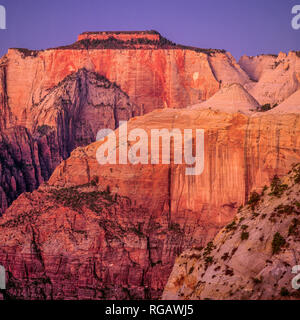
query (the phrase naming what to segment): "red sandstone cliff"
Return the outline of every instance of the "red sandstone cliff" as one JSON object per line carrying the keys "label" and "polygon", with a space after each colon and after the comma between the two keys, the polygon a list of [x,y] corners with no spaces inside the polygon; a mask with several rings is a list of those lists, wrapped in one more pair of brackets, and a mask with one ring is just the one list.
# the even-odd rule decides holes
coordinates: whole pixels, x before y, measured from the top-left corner
{"label": "red sandstone cliff", "polygon": [[[41,51],[33,51],[25,49],[10,49],[6,55],[0,59],[0,126],[3,132],[15,126],[23,126],[36,141],[39,149],[39,155],[43,154],[43,169],[36,169],[41,172],[42,179],[35,175],[26,184],[18,184],[19,178],[13,176],[12,172],[3,171],[0,183],[2,190],[2,213],[15,197],[25,191],[32,191],[31,185],[38,186],[41,181],[48,179],[53,170],[76,146],[89,144],[94,141],[97,130],[104,127],[115,128],[119,120],[127,120],[131,117],[159,108],[170,107],[182,108],[204,100],[216,93],[222,84],[233,81],[244,84],[250,81],[246,73],[242,70],[229,53],[219,50],[208,50],[177,45],[164,38],[155,31],[143,32],[111,32],[83,33],[73,45]],[[17,182],[16,191],[11,193],[8,181],[14,177]],[[26,170],[22,168],[23,176]],[[103,76],[109,80],[103,80]]]}
{"label": "red sandstone cliff", "polygon": [[3,126],[1,132],[0,146],[2,153],[0,164],[0,191],[1,195],[0,214],[4,212],[11,203],[17,196],[26,191],[34,191],[43,181],[47,181],[54,170],[62,160],[67,158],[72,150],[78,146],[83,146],[95,141],[98,130],[102,128],[116,129],[120,120],[127,120],[136,115],[140,115],[140,108],[130,102],[129,97],[120,88],[103,77],[81,68],[78,72],[71,74],[58,84],[50,89],[39,103],[20,110],[20,115],[24,120],[20,121],[20,125],[10,126],[15,120],[9,109],[7,96],[3,95],[2,120]]}
{"label": "red sandstone cliff", "polygon": [[33,105],[40,103],[50,90],[66,77],[82,68],[96,72],[111,81],[116,83],[130,98],[132,102],[143,107],[145,113],[157,108],[170,107],[182,108],[206,99],[216,93],[220,86],[219,81],[228,82],[228,78],[243,84],[250,81],[248,77],[229,54],[222,51],[202,49],[181,46],[170,43],[165,39],[144,44],[144,49],[135,48],[135,42],[115,40],[111,43],[99,40],[87,40],[83,39],[70,46],[39,51],[32,51],[24,49],[10,49],[7,54],[0,61],[0,73],[2,77],[0,88],[1,97],[9,96],[9,105],[6,105],[5,111],[12,113],[13,123],[24,123],[27,119],[25,111]]}
{"label": "red sandstone cliff", "polygon": [[219,229],[231,220],[240,204],[246,201],[251,190],[261,188],[271,180],[275,173],[280,174],[286,173],[291,164],[300,160],[299,147],[299,118],[292,114],[278,116],[270,115],[250,117],[239,114],[232,115],[210,111],[184,110],[163,110],[130,120],[128,129],[143,128],[148,132],[153,128],[203,128],[205,132],[205,170],[201,176],[185,176],[185,165],[99,165],[96,159],[96,151],[101,142],[96,142],[84,148],[78,148],[56,169],[48,183],[31,194],[27,193],[18,198],[0,220],[0,263],[7,267],[9,279],[8,294],[16,297],[30,299],[43,298],[66,299],[159,298],[172,268],[175,257],[186,248],[205,245]]}
{"label": "red sandstone cliff", "polygon": [[[281,101],[298,89],[298,56],[291,54],[288,64],[273,60],[277,68],[267,68],[266,74],[255,65],[237,64],[233,57],[224,51],[193,48],[173,44],[159,35],[131,36],[127,40],[116,34],[99,39],[99,34],[84,34],[74,45],[41,51],[11,49],[0,61],[0,101],[1,149],[4,156],[1,160],[1,202],[4,210],[21,192],[32,191],[49,177],[56,166],[76,148],[68,159],[60,164],[51,177],[48,184],[43,184],[37,191],[22,194],[0,220],[0,262],[8,271],[8,294],[14,297],[30,299],[64,299],[159,298],[172,268],[175,257],[186,248],[203,245],[232,218],[238,206],[246,201],[252,189],[262,188],[276,174],[285,174],[292,163],[299,161],[299,118],[297,114],[267,114],[251,116],[235,113],[241,107],[230,100],[224,107],[218,98],[234,82],[233,98],[238,97],[247,111],[259,101]],[[128,128],[143,128],[149,133],[152,128],[200,128],[205,130],[205,169],[201,176],[186,176],[184,165],[110,165],[100,166],[96,160],[96,152],[99,142],[83,147],[93,141],[96,132],[103,127],[116,128],[118,120],[127,120],[133,116]],[[206,110],[174,110],[211,98],[224,113]],[[253,98],[241,86],[250,90]],[[149,113],[141,117],[134,116]]]}

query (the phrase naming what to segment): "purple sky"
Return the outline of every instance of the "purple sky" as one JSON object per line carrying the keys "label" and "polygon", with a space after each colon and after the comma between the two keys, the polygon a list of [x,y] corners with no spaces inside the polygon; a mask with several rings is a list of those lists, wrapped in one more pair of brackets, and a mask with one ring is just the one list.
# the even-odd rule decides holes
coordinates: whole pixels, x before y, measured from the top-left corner
{"label": "purple sky", "polygon": [[0,56],[6,53],[9,47],[22,47],[32,49],[40,49],[69,44],[75,41],[78,34],[84,31],[119,30],[136,30],[155,29],[170,40],[182,44],[206,48],[219,48],[228,50],[238,59],[242,54],[253,55],[264,53],[277,53],[281,51],[300,50],[300,30],[296,31],[292,29],[291,24],[292,15],[291,10],[295,4],[300,4],[300,0],[157,0],[16,0],[0,0],[0,5],[5,5],[7,12],[7,30],[0,30]]}

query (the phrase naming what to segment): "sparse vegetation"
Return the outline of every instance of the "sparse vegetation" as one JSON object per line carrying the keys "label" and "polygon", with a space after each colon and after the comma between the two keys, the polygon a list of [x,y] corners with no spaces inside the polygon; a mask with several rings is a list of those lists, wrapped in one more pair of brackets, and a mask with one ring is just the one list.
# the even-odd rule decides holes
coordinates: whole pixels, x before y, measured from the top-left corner
{"label": "sparse vegetation", "polygon": [[215,250],[215,247],[212,241],[208,242],[208,243],[205,249],[204,250],[203,256],[204,254],[204,256],[208,256],[212,251],[214,248]]}
{"label": "sparse vegetation", "polygon": [[286,297],[290,295],[290,294],[287,288],[286,287],[282,287],[280,291],[280,295],[283,297]]}
{"label": "sparse vegetation", "polygon": [[252,210],[254,210],[260,200],[261,196],[255,191],[253,191],[250,196],[250,198],[247,204],[251,207]]}
{"label": "sparse vegetation", "polygon": [[20,52],[22,56],[23,59],[32,56],[30,57],[35,57],[37,56],[39,51],[37,50],[31,50],[24,48],[13,48],[16,50]]}
{"label": "sparse vegetation", "polygon": [[196,254],[194,253],[188,257],[191,259],[194,259],[199,260],[201,258],[201,254]]}
{"label": "sparse vegetation", "polygon": [[[104,206],[109,206],[117,202],[118,195],[116,194],[113,196],[110,192],[109,186],[105,191],[80,191],[78,186],[74,187],[55,189],[51,190],[49,198],[54,201],[61,204],[66,207],[69,207],[76,211],[81,211],[84,206],[88,207],[89,209],[98,213],[102,212]],[[85,187],[91,186],[91,184],[80,186],[81,187],[87,186]]]}
{"label": "sparse vegetation", "polygon": [[232,222],[225,227],[226,231],[228,232],[236,229],[237,228],[236,223],[234,220],[233,222]]}
{"label": "sparse vegetation", "polygon": [[268,194],[274,196],[275,196],[279,198],[281,197],[285,190],[286,191],[288,187],[288,185],[286,184],[282,184],[280,178],[276,175],[275,175],[272,180],[271,185],[271,193]]}
{"label": "sparse vegetation", "polygon": [[203,247],[201,246],[194,246],[193,249],[198,251],[202,251],[203,249]]}
{"label": "sparse vegetation", "polygon": [[194,266],[192,266],[189,271],[189,275],[190,274],[194,271]]}
{"label": "sparse vegetation", "polygon": [[222,255],[221,259],[225,261],[226,260],[229,258],[229,254],[230,253],[226,252]]}
{"label": "sparse vegetation", "polygon": [[272,243],[272,253],[275,254],[279,253],[281,250],[281,249],[286,243],[285,239],[283,238],[279,232],[278,232],[274,235]]}
{"label": "sparse vegetation", "polygon": [[[97,185],[99,181],[99,177],[98,176],[94,176],[91,181],[91,185],[94,186],[96,186]],[[110,194],[110,190],[108,188],[107,190],[108,192],[108,189]]]}
{"label": "sparse vegetation", "polygon": [[261,106],[258,111],[260,112],[264,112],[270,110],[271,110],[271,105],[269,104],[265,104]]}
{"label": "sparse vegetation", "polygon": [[249,237],[249,232],[243,231],[241,234],[241,240],[247,240]]}
{"label": "sparse vegetation", "polygon": [[297,164],[293,166],[292,171],[294,174],[293,179],[294,177],[294,181],[296,184],[300,184],[300,164]]}
{"label": "sparse vegetation", "polygon": [[261,284],[262,282],[262,278],[252,278],[254,284]]}
{"label": "sparse vegetation", "polygon": [[265,185],[262,190],[261,195],[262,196],[264,196],[265,192],[268,188],[268,187],[269,186]]}
{"label": "sparse vegetation", "polygon": [[215,53],[225,53],[226,51],[222,49],[208,49],[182,45],[173,42],[165,38],[158,33],[160,39],[156,40],[151,40],[146,37],[133,38],[128,40],[120,40],[113,36],[118,33],[114,32],[106,39],[83,39],[74,43],[70,45],[60,47],[57,49],[132,49],[136,50],[141,49],[153,49],[151,50],[160,49],[177,49],[190,50],[204,53],[210,56]]}
{"label": "sparse vegetation", "polygon": [[300,226],[300,223],[298,219],[294,218],[292,221],[291,225],[289,226],[288,235],[288,236],[292,235],[296,235],[297,233],[297,229],[299,224]]}
{"label": "sparse vegetation", "polygon": [[225,275],[232,276],[234,275],[234,273],[233,269],[231,269],[227,266],[226,265],[225,274]]}
{"label": "sparse vegetation", "polygon": [[277,103],[272,106],[272,105],[268,103],[266,104],[265,104],[257,108],[257,111],[260,112],[265,112],[270,110],[274,108],[278,105]]}
{"label": "sparse vegetation", "polygon": [[207,245],[204,250],[203,256],[205,259],[205,267],[207,268],[209,264],[212,264],[213,262],[213,257],[211,256],[210,255],[213,249],[214,250],[216,248],[211,240]]}
{"label": "sparse vegetation", "polygon": [[206,266],[213,263],[213,257],[212,256],[208,256],[205,258],[205,262]]}
{"label": "sparse vegetation", "polygon": [[275,209],[275,211],[279,217],[282,214],[286,214],[288,215],[293,213],[294,211],[294,207],[290,205],[284,205],[282,204],[278,206]]}

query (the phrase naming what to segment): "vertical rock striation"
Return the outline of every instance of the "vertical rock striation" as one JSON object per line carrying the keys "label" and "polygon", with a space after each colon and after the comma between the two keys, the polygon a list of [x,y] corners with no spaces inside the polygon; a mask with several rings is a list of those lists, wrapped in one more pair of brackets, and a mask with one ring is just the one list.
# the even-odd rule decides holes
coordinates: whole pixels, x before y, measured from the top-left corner
{"label": "vertical rock striation", "polygon": [[152,128],[167,128],[192,129],[201,128],[205,130],[205,169],[201,176],[185,176],[185,165],[99,165],[96,159],[96,152],[101,142],[78,148],[55,170],[48,183],[43,185],[36,191],[24,194],[15,201],[0,221],[0,261],[9,271],[9,294],[14,297],[30,299],[76,299],[80,298],[103,299],[159,298],[170,274],[175,259],[184,249],[203,246],[212,239],[218,230],[232,220],[238,207],[249,199],[250,192],[255,189],[259,191],[277,174],[281,175],[287,172],[292,163],[300,161],[299,148],[299,116],[294,114],[249,117],[241,114],[229,114],[206,110],[158,110],[144,116],[131,119],[128,124],[128,131],[134,128],[144,128],[149,135]]}

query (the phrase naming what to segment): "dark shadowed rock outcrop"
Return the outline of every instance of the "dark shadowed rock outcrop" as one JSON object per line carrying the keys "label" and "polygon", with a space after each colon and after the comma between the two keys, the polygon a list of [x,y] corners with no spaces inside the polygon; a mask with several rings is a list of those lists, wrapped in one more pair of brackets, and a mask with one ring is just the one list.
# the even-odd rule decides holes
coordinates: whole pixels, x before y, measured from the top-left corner
{"label": "dark shadowed rock outcrop", "polygon": [[[83,146],[95,141],[98,130],[102,128],[116,129],[120,120],[127,120],[136,115],[140,115],[140,109],[130,102],[129,98],[117,85],[110,82],[101,75],[82,69],[70,75],[50,90],[40,103],[32,105],[29,109],[23,111],[25,115],[20,125],[18,121],[11,123],[4,121],[1,132],[0,142],[1,154],[0,188],[1,198],[1,206],[0,213],[4,212],[14,199],[23,192],[35,190],[43,181],[48,180],[53,171],[61,161],[69,156],[72,150],[78,146]],[[5,106],[1,110],[6,111]],[[4,113],[2,119],[6,119]],[[7,98],[3,97],[3,102]]]}

